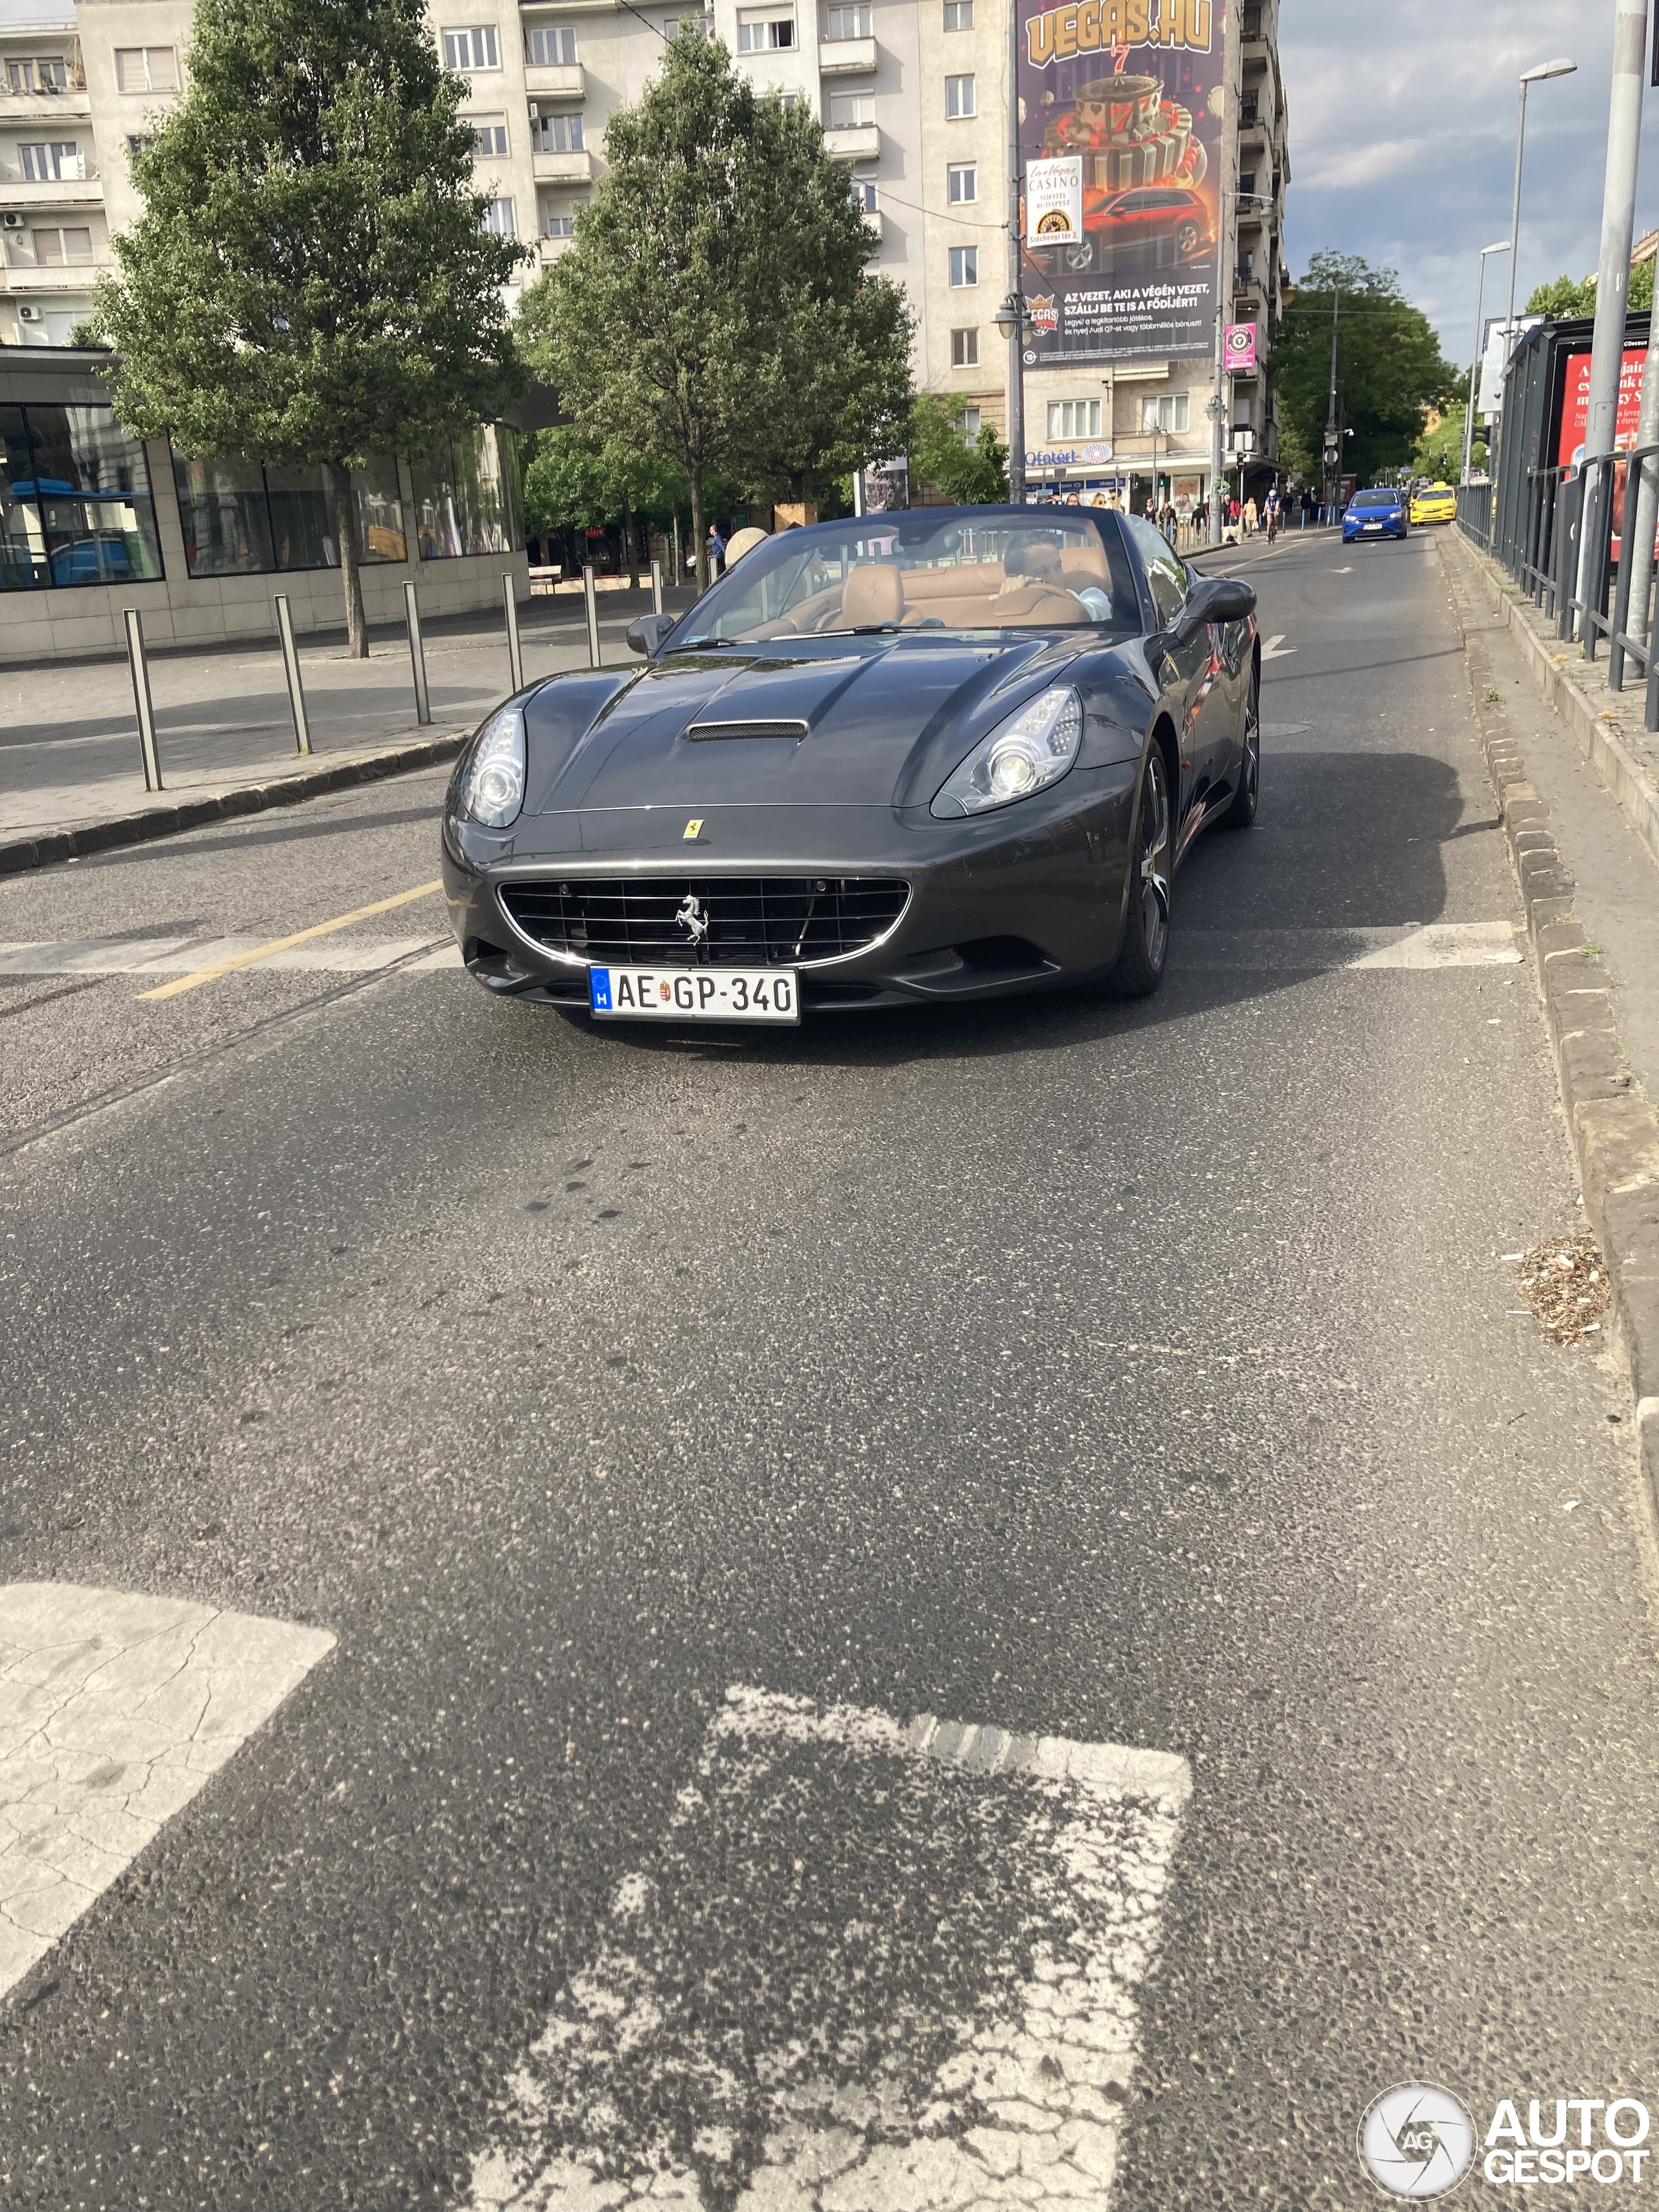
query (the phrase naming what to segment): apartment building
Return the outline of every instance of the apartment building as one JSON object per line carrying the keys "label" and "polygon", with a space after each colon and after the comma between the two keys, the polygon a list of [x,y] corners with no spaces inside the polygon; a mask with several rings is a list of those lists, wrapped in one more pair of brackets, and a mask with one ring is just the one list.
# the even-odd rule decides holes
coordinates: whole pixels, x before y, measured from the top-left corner
{"label": "apartment building", "polygon": [[[465,80],[477,171],[493,226],[534,246],[520,287],[563,252],[600,168],[609,114],[639,98],[688,11],[760,86],[811,106],[871,227],[871,268],[905,285],[916,317],[916,382],[962,401],[970,422],[1006,429],[1010,353],[994,321],[1016,275],[1006,226],[1011,37],[1005,0],[432,0],[432,30],[446,64]],[[6,247],[0,340],[64,344],[108,258],[108,238],[137,215],[130,158],[183,85],[191,0],[0,0],[0,9],[41,10],[40,23],[0,21],[8,88],[0,103],[0,196]],[[1036,488],[1202,495],[1209,477],[1213,315],[1179,358],[1115,339],[1109,358],[1053,358],[1040,346],[1026,350],[1027,470]],[[1234,274],[1231,319],[1260,325],[1259,363],[1282,296],[1288,121],[1277,58],[1278,0],[1130,0],[1109,12],[1158,39],[1166,26],[1202,27],[1208,110],[1220,116],[1220,173],[1207,180],[1214,258]],[[1277,443],[1267,377],[1261,367],[1226,380],[1230,456],[1271,461]],[[1141,51],[1104,48],[1096,71],[1121,70]],[[1042,290],[1042,273],[1026,255],[1020,276],[1026,294]]]}

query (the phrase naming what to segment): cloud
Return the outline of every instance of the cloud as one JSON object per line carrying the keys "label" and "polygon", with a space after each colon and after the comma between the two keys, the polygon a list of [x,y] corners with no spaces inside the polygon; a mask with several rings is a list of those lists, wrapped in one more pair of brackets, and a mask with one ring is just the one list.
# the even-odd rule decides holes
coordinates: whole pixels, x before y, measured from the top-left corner
{"label": "cloud", "polygon": [[[1293,272],[1322,248],[1352,253],[1399,270],[1406,291],[1431,318],[1451,358],[1466,358],[1472,341],[1478,252],[1510,231],[1519,72],[1538,62],[1565,53],[1579,64],[1575,76],[1534,86],[1529,94],[1517,297],[1563,270],[1579,276],[1597,265],[1610,77],[1613,7],[1561,7],[1559,0],[1514,0],[1480,13],[1477,35],[1470,11],[1435,0],[1280,0],[1279,54],[1289,106],[1291,179],[1287,213],[1287,251]],[[1659,223],[1659,93],[1648,94],[1637,230]]]}

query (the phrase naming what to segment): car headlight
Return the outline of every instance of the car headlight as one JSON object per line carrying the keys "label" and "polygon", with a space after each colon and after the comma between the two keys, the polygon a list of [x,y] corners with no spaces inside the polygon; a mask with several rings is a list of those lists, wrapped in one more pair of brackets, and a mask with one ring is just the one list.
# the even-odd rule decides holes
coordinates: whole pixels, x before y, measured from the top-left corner
{"label": "car headlight", "polygon": [[939,818],[953,818],[998,808],[1028,797],[1060,780],[1073,764],[1080,746],[1084,721],[1081,701],[1074,689],[1062,686],[1050,688],[988,734],[951,775],[933,800],[930,812]]}
{"label": "car headlight", "polygon": [[526,777],[526,734],[523,711],[517,705],[501,708],[477,738],[457,794],[460,807],[474,820],[488,827],[504,827],[514,821],[522,806]]}

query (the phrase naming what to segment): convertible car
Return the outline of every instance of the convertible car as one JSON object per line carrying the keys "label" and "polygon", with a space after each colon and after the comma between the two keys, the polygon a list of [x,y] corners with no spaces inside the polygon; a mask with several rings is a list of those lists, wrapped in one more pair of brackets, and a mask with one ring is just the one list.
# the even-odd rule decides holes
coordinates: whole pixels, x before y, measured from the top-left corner
{"label": "convertible car", "polygon": [[979,1000],[1072,986],[1144,996],[1162,980],[1169,944],[1171,881],[1184,852],[1206,823],[1252,822],[1258,790],[1260,654],[1250,586],[1192,571],[1144,520],[1108,511],[934,507],[792,529],[759,541],[682,617],[644,616],[629,635],[644,665],[560,674],[526,689],[485,720],[456,763],[441,828],[444,887],[466,967],[489,989],[605,1019],[792,1023],[822,1012]]}

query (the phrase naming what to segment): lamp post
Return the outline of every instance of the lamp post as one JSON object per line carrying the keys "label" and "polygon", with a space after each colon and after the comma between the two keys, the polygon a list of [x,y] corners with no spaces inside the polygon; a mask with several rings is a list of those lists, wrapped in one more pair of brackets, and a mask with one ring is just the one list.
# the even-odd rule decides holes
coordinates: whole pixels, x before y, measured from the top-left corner
{"label": "lamp post", "polygon": [[994,327],[1006,338],[1010,348],[1008,388],[1008,447],[1009,493],[1011,504],[1024,505],[1026,497],[1024,379],[1024,345],[1035,325],[1018,285],[1000,306],[994,318]]}
{"label": "lamp post", "polygon": [[1337,422],[1337,384],[1340,283],[1334,283],[1333,314],[1328,415],[1323,452],[1327,510],[1335,508],[1340,476],[1340,450]]}
{"label": "lamp post", "polygon": [[1218,275],[1216,324],[1214,343],[1214,389],[1205,410],[1212,419],[1211,504],[1210,542],[1213,547],[1222,544],[1218,492],[1223,481],[1227,432],[1231,411],[1227,395],[1224,331],[1232,300],[1233,272],[1222,267],[1228,236],[1227,209],[1231,202],[1236,216],[1239,204],[1247,201],[1271,210],[1274,204],[1268,195],[1228,191],[1224,187],[1218,195]]}
{"label": "lamp post", "polygon": [[1480,362],[1483,312],[1484,269],[1485,259],[1492,254],[1511,252],[1510,241],[1500,240],[1482,248],[1480,255],[1474,344],[1471,370],[1461,481],[1467,485],[1471,471],[1473,420],[1474,412],[1477,375]]}
{"label": "lamp post", "polygon": [[1505,320],[1506,335],[1512,331],[1521,198],[1527,93],[1529,84],[1576,73],[1577,64],[1568,58],[1558,58],[1522,72],[1519,79],[1519,98],[1508,295]]}

